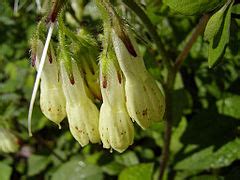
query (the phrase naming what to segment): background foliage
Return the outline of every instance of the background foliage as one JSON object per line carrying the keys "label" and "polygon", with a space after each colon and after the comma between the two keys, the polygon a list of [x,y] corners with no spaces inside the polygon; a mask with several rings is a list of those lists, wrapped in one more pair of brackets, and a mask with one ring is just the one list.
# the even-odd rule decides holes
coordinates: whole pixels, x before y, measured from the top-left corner
{"label": "background foliage", "polygon": [[[0,153],[0,180],[15,179],[56,179],[60,180],[71,179],[103,179],[138,180],[157,179],[159,172],[160,160],[163,144],[164,122],[153,125],[150,129],[143,131],[136,127],[135,142],[128,150],[121,154],[102,149],[101,145],[88,145],[82,149],[69,133],[67,121],[63,123],[61,131],[43,116],[38,104],[35,105],[33,119],[33,128],[34,136],[30,138],[27,132],[27,113],[34,79],[35,71],[30,64],[28,41],[31,37],[40,15],[36,10],[35,2],[28,0],[20,0],[18,10],[14,12],[14,1],[1,0],[0,5],[0,127],[8,129],[17,137],[19,147],[17,153]],[[165,174],[166,179],[192,179],[196,180],[207,179],[240,179],[240,70],[240,33],[239,29],[240,20],[233,16],[230,20],[230,40],[225,55],[219,60],[217,65],[210,69],[208,62],[208,44],[201,35],[196,41],[177,76],[173,93],[173,132],[170,147],[171,152],[169,166]],[[189,8],[197,13],[192,13],[183,5],[176,6],[175,1],[166,0],[171,9],[165,4],[158,0],[145,0],[141,6],[156,27],[159,34],[170,57],[175,58],[181,52],[193,29],[199,21],[200,15],[204,11],[204,7],[194,11],[195,6]],[[139,38],[139,43],[148,69],[156,79],[161,80],[166,77],[166,71],[163,67],[161,57],[141,21],[121,2],[118,7]],[[95,36],[102,31],[98,14],[92,2],[86,1],[78,1],[80,12],[77,17],[82,25],[87,27]],[[73,17],[69,18],[69,23],[72,28],[77,23]],[[217,7],[218,1],[213,1],[211,10]],[[235,15],[240,12],[238,7],[233,10]],[[181,15],[179,11],[186,14],[191,16]]]}

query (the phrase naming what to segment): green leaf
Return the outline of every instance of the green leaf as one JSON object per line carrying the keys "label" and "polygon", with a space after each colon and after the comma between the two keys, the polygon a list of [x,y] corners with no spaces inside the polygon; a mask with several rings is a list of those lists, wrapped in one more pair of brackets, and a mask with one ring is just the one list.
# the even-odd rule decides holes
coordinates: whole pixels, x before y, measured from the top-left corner
{"label": "green leaf", "polygon": [[103,166],[102,169],[104,172],[110,175],[117,175],[123,170],[125,166],[121,164],[114,161],[108,164]]}
{"label": "green leaf", "polygon": [[121,172],[119,176],[119,180],[151,180],[152,178],[153,168],[153,164],[151,163],[143,163],[141,164],[132,166],[125,169]]}
{"label": "green leaf", "polygon": [[214,14],[213,14],[209,20],[205,29],[204,36],[204,38],[205,40],[210,42],[216,35],[220,29],[221,28],[221,24],[222,24],[225,12],[229,4],[225,4],[223,7]]}
{"label": "green leaf", "polygon": [[115,157],[117,163],[118,162],[120,164],[127,166],[135,165],[139,163],[139,161],[137,155],[136,156],[135,152],[131,151],[127,151],[129,152],[126,152],[122,154]]}
{"label": "green leaf", "polygon": [[202,170],[212,168],[214,168],[212,169],[224,167],[229,165],[234,161],[240,159],[240,149],[239,151],[240,143],[240,139],[236,139],[230,142],[229,142],[220,148],[216,150],[213,145],[191,155],[179,162],[175,165],[175,169],[180,170],[191,170],[189,171],[196,170]]}
{"label": "green leaf", "polygon": [[[234,119],[227,116],[217,114],[217,113],[210,110],[205,110],[207,111],[201,111],[196,115],[189,121],[187,126],[186,129],[181,137],[181,141],[185,146],[189,145],[193,145],[197,146],[201,148],[209,147],[213,145],[217,148],[218,148],[231,141],[235,138],[237,134],[236,133],[238,130],[238,126],[240,126],[240,121]],[[181,158],[185,157],[183,156],[185,155],[181,154]]]}
{"label": "green leaf", "polygon": [[10,180],[10,179],[12,172],[12,168],[6,164],[5,164],[1,162],[0,163],[0,179],[3,180]]}
{"label": "green leaf", "polygon": [[33,176],[40,173],[41,172],[46,169],[46,168],[50,162],[50,159],[48,157],[40,155],[33,155],[35,154],[31,155],[29,159],[28,160],[28,174],[29,176]]}
{"label": "green leaf", "polygon": [[71,160],[66,163],[62,164],[53,174],[51,179],[54,180],[74,180],[78,179],[85,180],[99,180],[103,179],[103,176],[102,171],[100,168],[100,167],[93,165],[88,165],[86,164],[82,161],[75,160]]}
{"label": "green leaf", "polygon": [[184,15],[193,15],[200,14],[211,11],[220,6],[224,3],[224,0],[164,0],[164,3],[170,7],[172,9]]}
{"label": "green leaf", "polygon": [[[208,61],[209,67],[211,67],[215,64],[216,64],[219,59],[221,58],[225,51],[226,45],[228,44],[229,40],[230,25],[231,19],[231,9],[233,2],[229,5],[228,6],[228,2],[223,8],[225,8],[227,5],[228,9],[224,12],[224,15],[221,15],[223,10],[221,8],[217,13],[217,15],[215,15],[212,17],[215,22],[209,22],[212,23],[214,25],[215,23],[215,27],[211,27],[209,24],[208,29],[209,31],[212,30],[213,35],[208,35],[211,33],[207,32],[206,31],[207,37],[205,38],[211,38],[213,39],[209,39],[210,44],[209,42],[208,57]],[[218,31],[217,29],[218,27]]]}
{"label": "green leaf", "polygon": [[174,106],[172,108],[173,119],[174,125],[177,125],[181,119],[182,116],[185,109],[189,107],[191,105],[191,101],[190,97],[191,98],[188,92],[184,89],[177,89],[179,90],[174,90],[173,94],[173,98]]}
{"label": "green leaf", "polygon": [[239,14],[240,14],[240,4],[237,4],[233,6],[232,9],[232,13]]}
{"label": "green leaf", "polygon": [[239,109],[240,105],[240,96],[236,95],[233,95],[233,96],[217,101],[218,112],[221,114],[222,114],[233,117],[234,118],[240,119],[240,113]]}
{"label": "green leaf", "polygon": [[180,140],[180,138],[185,130],[187,126],[187,122],[186,118],[181,118],[183,119],[179,122],[178,127],[174,128],[173,129],[171,142],[170,147],[170,151],[171,149],[172,154],[176,154],[182,147],[183,145]]}

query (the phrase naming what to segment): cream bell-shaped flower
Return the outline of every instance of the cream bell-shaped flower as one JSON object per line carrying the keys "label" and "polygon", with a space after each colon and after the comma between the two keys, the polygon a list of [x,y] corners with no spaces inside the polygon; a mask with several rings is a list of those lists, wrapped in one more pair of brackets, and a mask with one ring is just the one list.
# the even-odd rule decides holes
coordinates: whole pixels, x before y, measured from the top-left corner
{"label": "cream bell-shaped flower", "polygon": [[[55,55],[52,48],[50,48],[49,51],[50,53],[45,62],[41,77],[40,92],[40,106],[43,113],[48,119],[54,122],[60,126],[60,122],[66,117],[66,104],[65,99],[62,88],[62,83],[60,79],[59,80],[59,75],[58,66]],[[43,44],[39,39],[38,44],[38,46],[36,56],[36,68],[38,71],[39,63],[39,59],[41,56],[43,48]]]}
{"label": "cream bell-shaped flower", "polygon": [[117,58],[121,69],[122,70],[126,80],[125,88],[126,98],[126,103],[128,112],[131,118],[139,124],[143,129],[147,128],[154,122],[160,121],[163,117],[165,109],[165,99],[157,84],[153,78],[148,72],[145,67],[143,59],[140,53],[136,43],[134,39],[131,35],[130,30],[127,34],[133,47],[135,51],[137,56],[135,57],[130,53],[123,42],[118,36],[114,29],[112,29],[112,39]]}
{"label": "cream bell-shaped flower", "polygon": [[103,99],[103,103],[100,110],[100,115],[99,130],[104,149],[105,148],[112,148],[119,152],[122,152],[127,149],[129,145],[133,144],[134,134],[134,129],[133,124],[127,111],[125,102],[124,83],[121,70],[116,68],[117,62],[114,52],[113,51],[108,53],[105,57],[102,54],[100,62],[100,76],[101,90]]}
{"label": "cream bell-shaped flower", "polygon": [[95,143],[100,142],[100,137],[98,129],[99,119],[99,111],[96,106],[87,95],[85,84],[76,62],[72,59],[72,71],[74,78],[74,84],[71,83],[63,61],[60,63],[61,75],[63,83],[63,89],[66,99],[66,108],[67,114],[70,130],[74,138],[79,142],[81,146],[86,146],[89,142]]}
{"label": "cream bell-shaped flower", "polygon": [[18,143],[18,141],[14,134],[12,134],[9,130],[2,128],[0,128],[0,152],[3,151],[1,152],[9,153],[13,153],[17,151],[19,146]]}

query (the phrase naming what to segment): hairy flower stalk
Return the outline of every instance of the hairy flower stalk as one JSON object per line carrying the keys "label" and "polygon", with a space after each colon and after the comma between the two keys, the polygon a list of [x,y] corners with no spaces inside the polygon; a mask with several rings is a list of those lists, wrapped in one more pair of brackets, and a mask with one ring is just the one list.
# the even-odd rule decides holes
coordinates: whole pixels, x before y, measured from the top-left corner
{"label": "hairy flower stalk", "polygon": [[[43,113],[48,119],[56,123],[60,128],[60,123],[66,116],[66,104],[65,99],[62,88],[62,83],[60,78],[59,80],[59,73],[58,66],[54,52],[53,48],[50,46],[49,50],[49,54],[46,58],[46,61],[42,72],[40,88],[40,106]],[[39,67],[39,58],[37,58],[41,56],[42,48],[43,50],[43,45],[41,41],[39,39],[38,44],[36,60],[36,68],[38,71]]]}
{"label": "hairy flower stalk", "polygon": [[[139,51],[136,43],[134,39],[131,35],[131,32],[123,29],[120,33],[125,33],[124,36],[113,28],[112,31],[112,39],[117,58],[122,71],[126,79],[125,89],[126,95],[126,99],[127,109],[129,114],[131,118],[139,124],[143,129],[147,128],[154,122],[160,121],[163,117],[165,109],[165,102],[164,97],[152,76],[148,72],[145,67],[143,59]],[[124,43],[122,39],[126,36],[129,37]],[[126,43],[132,44],[126,47]],[[136,52],[136,56],[134,53],[134,56],[132,52]],[[132,46],[131,50],[128,49]],[[121,28],[125,28],[123,25]]]}
{"label": "hairy flower stalk", "polygon": [[125,100],[124,85],[124,81],[121,70],[118,66],[115,53],[111,50],[105,54],[103,53],[100,60],[100,74],[101,90],[103,99],[103,103],[100,110],[100,115],[99,130],[104,149],[105,148],[112,148],[119,152],[123,152],[130,145],[133,143],[134,135],[134,128],[129,115],[126,108]]}
{"label": "hairy flower stalk", "polygon": [[72,63],[72,72],[74,80],[73,85],[70,81],[65,65],[64,60],[60,64],[61,75],[63,83],[63,89],[66,99],[66,107],[67,115],[69,123],[70,130],[74,138],[83,146],[87,145],[89,142],[96,143],[100,141],[100,138],[98,130],[99,116],[99,111],[96,106],[87,95],[85,84],[82,75],[79,70],[77,63],[73,60],[70,60],[70,63]]}

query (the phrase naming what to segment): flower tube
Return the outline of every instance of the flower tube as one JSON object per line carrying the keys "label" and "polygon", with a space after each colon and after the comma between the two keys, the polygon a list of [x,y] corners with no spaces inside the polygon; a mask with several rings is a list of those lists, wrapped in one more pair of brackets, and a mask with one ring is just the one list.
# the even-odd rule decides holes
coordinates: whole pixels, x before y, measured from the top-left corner
{"label": "flower tube", "polygon": [[[59,79],[58,65],[56,59],[52,46],[49,50],[49,54],[46,58],[45,64],[42,73],[41,77],[40,92],[40,106],[43,113],[48,119],[54,122],[60,126],[60,122],[65,118],[66,114],[66,104],[65,99],[62,88],[62,83]],[[39,57],[41,57],[42,49],[43,51],[43,46],[42,42],[38,39],[38,46],[36,56],[36,68],[38,71],[39,63]]]}
{"label": "flower tube", "polygon": [[[128,112],[131,118],[135,121],[144,129],[150,126],[154,122],[160,121],[163,117],[165,109],[165,102],[164,97],[153,78],[146,69],[142,56],[141,56],[136,43],[129,31],[121,31],[127,34],[121,37],[127,36],[130,40],[126,43],[131,43],[131,47],[135,48],[130,51],[125,44],[114,29],[112,29],[112,38],[113,44],[120,67],[126,79],[125,89],[126,97],[126,103]],[[131,52],[137,52],[135,57]]]}
{"label": "flower tube", "polygon": [[100,141],[100,138],[98,130],[99,116],[99,111],[96,106],[87,95],[85,84],[83,80],[82,75],[79,70],[77,63],[72,60],[70,62],[72,66],[72,72],[74,80],[74,83],[71,83],[65,65],[63,61],[60,63],[61,75],[63,83],[63,89],[66,99],[66,108],[69,125],[70,130],[74,138],[79,142],[81,146],[86,146],[89,142],[96,143]]}
{"label": "flower tube", "polygon": [[103,103],[100,110],[100,115],[99,130],[104,149],[105,148],[112,148],[119,152],[123,152],[127,147],[133,143],[134,135],[134,128],[129,115],[126,108],[125,100],[124,85],[124,81],[121,70],[117,65],[117,61],[114,52],[110,50],[106,55],[102,54],[100,62],[100,76],[101,90],[103,99]]}

